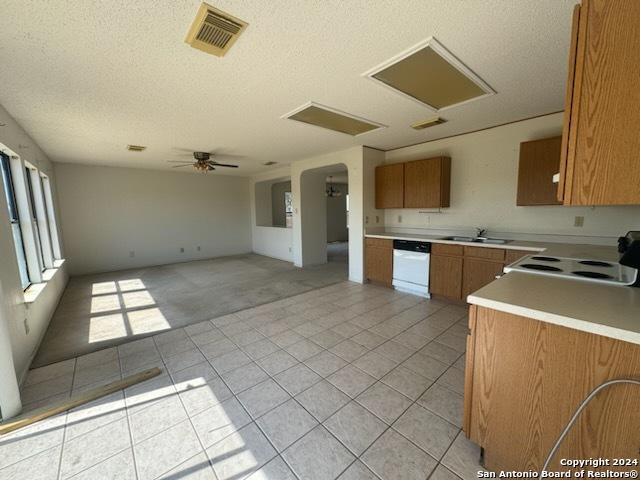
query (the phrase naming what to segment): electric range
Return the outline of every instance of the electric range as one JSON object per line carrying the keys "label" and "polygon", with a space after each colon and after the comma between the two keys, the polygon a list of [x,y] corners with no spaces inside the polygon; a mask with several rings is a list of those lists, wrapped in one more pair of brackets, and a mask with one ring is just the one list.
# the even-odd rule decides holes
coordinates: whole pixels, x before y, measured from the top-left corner
{"label": "electric range", "polygon": [[638,277],[638,270],[618,263],[589,259],[582,259],[546,256],[542,254],[536,254],[527,256],[512,264],[505,267],[503,271],[508,272],[515,271],[519,272],[558,277],[617,286],[629,286],[634,284]]}

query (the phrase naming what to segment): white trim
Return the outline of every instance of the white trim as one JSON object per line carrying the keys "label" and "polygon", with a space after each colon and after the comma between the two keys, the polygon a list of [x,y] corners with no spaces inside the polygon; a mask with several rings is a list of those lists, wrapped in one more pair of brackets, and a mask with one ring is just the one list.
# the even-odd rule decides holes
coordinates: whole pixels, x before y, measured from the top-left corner
{"label": "white trim", "polygon": [[[497,93],[476,74],[466,66],[432,36],[385,61],[362,74],[362,76],[367,78],[382,86],[419,104],[427,107],[434,112],[439,112],[490,96]],[[393,65],[426,47],[429,47],[441,56],[451,65],[485,92],[486,94],[454,104],[443,107],[438,109],[407,94],[375,78],[373,75]]]}
{"label": "white trim", "polygon": [[[305,125],[323,129],[342,134],[352,137],[356,137],[374,132],[387,127],[386,125],[361,117],[312,101],[310,101],[281,116],[280,119],[289,119]],[[378,127],[376,128],[356,135],[352,135],[347,133],[308,123],[288,118],[293,115],[312,106],[313,106],[350,118]]]}

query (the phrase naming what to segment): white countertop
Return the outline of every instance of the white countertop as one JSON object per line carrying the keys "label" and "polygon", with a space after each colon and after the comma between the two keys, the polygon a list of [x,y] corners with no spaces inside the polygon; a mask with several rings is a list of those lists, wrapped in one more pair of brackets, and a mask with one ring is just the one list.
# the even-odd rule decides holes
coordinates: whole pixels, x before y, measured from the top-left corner
{"label": "white countertop", "polygon": [[378,232],[374,233],[366,233],[364,237],[371,238],[377,238],[397,240],[410,240],[434,243],[455,244],[478,247],[530,251],[533,253],[544,251],[546,255],[576,258],[580,258],[613,261],[618,262],[618,257],[617,248],[610,246],[593,245],[583,244],[573,244],[519,240],[510,240],[505,244],[490,244],[466,242],[447,240],[443,239],[444,235],[431,235],[389,232]]}
{"label": "white countertop", "polygon": [[[511,272],[475,292],[467,297],[468,303],[575,329],[633,343],[640,344],[640,288],[613,286],[541,275]],[[544,255],[618,262],[619,258],[616,247],[606,246],[513,240],[503,245],[462,242],[443,240],[442,236],[385,232],[378,232],[364,235],[373,238],[410,240],[467,245],[489,248],[511,249],[534,252],[544,252]]]}
{"label": "white countertop", "polygon": [[599,284],[517,272],[511,272],[468,296],[467,301],[472,304],[575,329],[633,343],[640,344],[640,288],[603,285]]}

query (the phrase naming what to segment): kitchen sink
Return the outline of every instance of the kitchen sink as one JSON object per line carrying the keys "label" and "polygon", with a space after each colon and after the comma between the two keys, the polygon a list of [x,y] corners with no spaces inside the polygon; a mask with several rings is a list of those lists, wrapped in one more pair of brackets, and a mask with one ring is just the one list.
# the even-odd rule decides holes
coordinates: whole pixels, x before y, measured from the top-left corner
{"label": "kitchen sink", "polygon": [[505,244],[509,242],[510,240],[501,239],[493,238],[477,238],[472,241],[476,243],[497,244]]}
{"label": "kitchen sink", "polygon": [[443,240],[447,240],[461,242],[473,242],[474,238],[473,237],[455,236],[451,236],[449,237],[444,237]]}
{"label": "kitchen sink", "polygon": [[443,240],[447,240],[461,242],[475,243],[494,244],[505,244],[509,242],[509,240],[493,238],[481,237],[476,237],[454,236],[450,236],[448,237],[444,237]]}

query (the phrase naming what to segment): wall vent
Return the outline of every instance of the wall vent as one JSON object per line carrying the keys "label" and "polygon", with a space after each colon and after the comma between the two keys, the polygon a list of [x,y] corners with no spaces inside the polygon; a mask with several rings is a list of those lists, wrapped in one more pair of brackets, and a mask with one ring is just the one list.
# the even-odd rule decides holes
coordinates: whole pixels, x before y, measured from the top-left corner
{"label": "wall vent", "polygon": [[411,125],[411,129],[412,128],[416,130],[420,130],[424,129],[441,124],[445,123],[446,121],[445,119],[438,117],[433,117],[416,123],[415,123]]}
{"label": "wall vent", "polygon": [[426,40],[393,57],[363,74],[364,76],[389,89],[436,111],[461,105],[474,100],[495,94],[493,89],[434,38],[430,37]]}
{"label": "wall vent", "polygon": [[221,57],[225,55],[240,35],[246,28],[248,24],[241,20],[211,6],[205,3],[202,3],[190,28],[185,39],[186,43],[199,50]]}
{"label": "wall vent", "polygon": [[144,151],[147,147],[146,146],[136,145],[127,145],[127,150],[136,152],[140,152]]}

